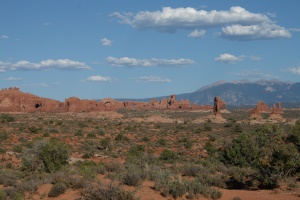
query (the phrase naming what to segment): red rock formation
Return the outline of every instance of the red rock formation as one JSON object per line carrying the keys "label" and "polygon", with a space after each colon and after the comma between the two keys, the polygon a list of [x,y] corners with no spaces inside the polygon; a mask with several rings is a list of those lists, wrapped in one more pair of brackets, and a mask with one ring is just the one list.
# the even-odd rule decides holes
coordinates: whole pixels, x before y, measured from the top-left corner
{"label": "red rock formation", "polygon": [[281,106],[281,102],[278,102],[278,106],[275,105],[277,104],[273,104],[273,107],[271,109],[271,113],[274,114],[279,114],[283,113],[282,107]]}
{"label": "red rock formation", "polygon": [[272,108],[270,109],[267,104],[263,103],[265,102],[259,101],[256,106],[251,112],[251,118],[261,118],[260,113],[271,113],[270,117],[268,117],[273,119],[278,118],[282,118],[281,115],[283,112],[281,105],[281,102],[278,103],[278,106],[275,105],[277,104],[273,104]]}
{"label": "red rock formation", "polygon": [[[39,97],[28,93],[21,92],[18,88],[14,87],[15,88],[2,89],[0,92],[0,112],[82,112],[105,111],[113,111],[124,108],[127,109],[149,109],[147,110],[155,109],[166,110],[164,109],[173,110],[211,110],[212,106],[208,105],[202,106],[198,106],[197,104],[191,105],[189,100],[176,100],[176,95],[171,95],[169,99],[163,98],[161,101],[153,99],[149,102],[139,102],[127,101],[123,102],[117,101],[113,99],[107,98],[100,101],[90,100],[82,100],[76,97],[71,97],[67,99],[63,102],[46,98]],[[226,107],[225,105],[225,101],[218,99],[218,103],[217,112]]]}
{"label": "red rock formation", "polygon": [[218,96],[214,98],[213,114],[214,113],[216,115],[221,114],[220,109],[220,96],[219,98]]}
{"label": "red rock formation", "polygon": [[269,106],[262,101],[259,101],[256,106],[256,109],[261,113],[262,112],[266,113],[270,113],[270,111]]}

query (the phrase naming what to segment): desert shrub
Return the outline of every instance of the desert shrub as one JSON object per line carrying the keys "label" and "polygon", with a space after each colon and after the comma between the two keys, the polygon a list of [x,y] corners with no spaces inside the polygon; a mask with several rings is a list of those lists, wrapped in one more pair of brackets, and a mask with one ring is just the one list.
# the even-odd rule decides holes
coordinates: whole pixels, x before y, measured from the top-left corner
{"label": "desert shrub", "polygon": [[194,176],[194,177],[196,176],[203,171],[203,167],[201,165],[197,165],[188,163],[189,164],[185,164],[182,168],[182,172],[183,172],[185,176]]}
{"label": "desert shrub", "polygon": [[171,150],[164,150],[160,155],[159,159],[163,160],[170,161],[177,159],[178,157],[177,153]]}
{"label": "desert shrub", "polygon": [[0,133],[0,142],[4,140],[8,139],[9,135],[7,131],[5,130],[1,130]]}
{"label": "desert shrub", "polygon": [[211,155],[212,155],[217,152],[217,149],[213,146],[211,142],[206,142],[204,148],[210,156]]}
{"label": "desert shrub", "polygon": [[108,172],[117,172],[121,169],[121,165],[117,162],[111,162],[109,163],[108,163],[105,165],[107,173]]}
{"label": "desert shrub", "polygon": [[226,124],[225,122],[224,127],[228,128],[233,126],[233,123],[231,122],[227,123]]}
{"label": "desert shrub", "polygon": [[36,126],[33,125],[28,127],[28,131],[33,134],[38,134],[41,129],[36,127]]}
{"label": "desert shrub", "polygon": [[7,198],[7,196],[4,190],[2,189],[0,189],[0,200],[6,200]]}
{"label": "desert shrub", "polygon": [[22,151],[22,146],[20,145],[14,145],[12,149],[14,152],[21,153]]}
{"label": "desert shrub", "polygon": [[96,133],[92,131],[92,132],[89,133],[85,136],[88,138],[96,138]]}
{"label": "desert shrub", "polygon": [[143,145],[135,145],[131,147],[128,151],[128,157],[140,157],[144,154],[145,148],[145,146]]}
{"label": "desert shrub", "polygon": [[216,200],[216,199],[220,199],[222,196],[222,192],[217,190],[213,188],[211,189],[210,190],[210,195],[209,195],[211,199]]}
{"label": "desert shrub", "polygon": [[59,126],[61,126],[63,123],[63,121],[59,120],[60,121],[56,121],[56,125]]}
{"label": "desert shrub", "polygon": [[26,149],[26,150],[22,159],[22,169],[25,171],[33,171],[31,172],[38,171],[52,172],[59,169],[63,166],[66,165],[69,158],[70,152],[66,144],[56,140],[49,140],[41,139],[43,140],[39,140],[34,143],[32,148]]}
{"label": "desert shrub", "polygon": [[98,136],[99,135],[102,136],[106,135],[105,134],[104,130],[100,129],[97,131]]}
{"label": "desert shrub", "polygon": [[147,136],[145,136],[141,138],[141,141],[145,142],[149,142],[150,140],[151,139]]}
{"label": "desert shrub", "polygon": [[83,122],[78,122],[78,127],[83,128],[87,127],[87,125]]}
{"label": "desert shrub", "polygon": [[57,197],[62,194],[65,193],[66,189],[67,191],[67,186],[63,183],[55,183],[57,184],[53,185],[48,194],[48,197]]}
{"label": "desert shrub", "polygon": [[37,190],[39,185],[40,185],[41,181],[37,180],[33,178],[27,180],[25,180],[18,183],[17,184],[16,186],[17,190],[23,193],[28,192],[32,194],[33,193]]}
{"label": "desert shrub", "polygon": [[240,124],[236,124],[233,128],[233,131],[236,133],[242,133],[243,130],[241,125]]}
{"label": "desert shrub", "polygon": [[187,183],[187,189],[191,195],[192,193],[193,197],[195,195],[196,197],[200,194],[207,197],[208,196],[208,192],[209,188],[207,184],[202,181],[197,178],[196,179],[191,181]]}
{"label": "desert shrub", "polygon": [[79,171],[80,175],[81,175],[85,178],[89,180],[93,180],[96,177],[97,167],[96,163],[92,162],[94,161],[88,161],[86,160],[82,162],[80,161],[75,164],[79,169]]}
{"label": "desert shrub", "polygon": [[12,115],[8,114],[1,114],[0,117],[1,123],[4,123],[11,122],[15,121],[14,117]]}
{"label": "desert shrub", "polygon": [[243,200],[239,197],[235,197],[231,200]]}
{"label": "desert shrub", "polygon": [[184,182],[177,180],[175,180],[171,182],[169,186],[169,194],[171,194],[175,199],[179,197],[182,197],[185,193],[186,195],[187,189],[186,184]]}
{"label": "desert shrub", "polygon": [[123,190],[120,186],[115,185],[111,184],[109,186],[105,186],[100,183],[96,183],[98,184],[91,184],[85,187],[82,193],[83,198],[86,200],[135,200],[139,199],[135,197],[133,192]]}
{"label": "desert shrub", "polygon": [[194,141],[189,139],[187,139],[184,143],[184,147],[187,149],[191,149],[193,147],[194,143]]}
{"label": "desert shrub", "polygon": [[100,141],[100,143],[98,148],[102,150],[107,150],[111,149],[112,145],[111,143],[112,143],[110,138],[108,137],[104,137],[106,138],[102,138]]}
{"label": "desert shrub", "polygon": [[115,141],[129,141],[129,137],[128,139],[124,134],[119,133],[115,138]]}
{"label": "desert shrub", "polygon": [[260,183],[260,187],[265,188],[273,188],[278,186],[278,180],[287,177],[295,175],[299,171],[300,161],[300,156],[296,146],[292,142],[286,143],[282,133],[282,129],[275,125],[271,126],[269,125],[265,125],[259,127],[253,134],[242,134],[232,141],[232,144],[225,148],[223,158],[225,163],[241,167],[250,167],[254,169],[258,172],[256,178]]}
{"label": "desert shrub", "polygon": [[206,131],[212,131],[212,126],[208,124],[204,124],[203,130]]}
{"label": "desert shrub", "polygon": [[125,184],[131,186],[139,186],[144,179],[145,181],[145,179],[147,175],[142,168],[136,165],[130,164],[126,166],[123,167],[126,167],[122,170],[121,181]]}
{"label": "desert shrub", "polygon": [[168,143],[167,142],[165,139],[161,138],[159,140],[158,138],[157,144],[162,145],[160,146],[164,146]]}
{"label": "desert shrub", "polygon": [[24,199],[23,195],[19,192],[18,192],[16,188],[10,187],[6,188],[3,189],[3,190],[5,194],[6,197],[5,200],[11,200],[9,199],[18,200],[22,200]]}
{"label": "desert shrub", "polygon": [[298,120],[295,125],[291,130],[288,136],[287,137],[287,142],[292,142],[297,148],[300,153],[300,120]]}
{"label": "desert shrub", "polygon": [[210,141],[215,141],[217,139],[218,135],[215,133],[212,133],[208,134],[208,137]]}
{"label": "desert shrub", "polygon": [[83,130],[81,129],[80,129],[76,130],[77,131],[73,134],[76,136],[83,136]]}
{"label": "desert shrub", "polygon": [[165,188],[167,188],[171,179],[171,173],[169,171],[161,169],[162,168],[155,167],[151,169],[150,168],[149,177],[151,178],[149,179],[154,181],[154,186],[155,190],[160,191],[161,191]]}
{"label": "desert shrub", "polygon": [[6,187],[11,186],[15,186],[17,182],[17,180],[21,178],[20,174],[16,172],[9,170],[0,170],[0,184],[5,186]]}

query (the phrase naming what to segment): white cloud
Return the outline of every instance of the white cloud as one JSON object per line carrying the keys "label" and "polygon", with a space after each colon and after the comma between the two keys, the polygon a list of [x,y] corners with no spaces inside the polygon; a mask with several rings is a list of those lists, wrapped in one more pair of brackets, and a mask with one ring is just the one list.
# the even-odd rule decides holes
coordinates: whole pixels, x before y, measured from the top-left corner
{"label": "white cloud", "polygon": [[260,70],[255,69],[253,70],[243,70],[239,72],[234,74],[235,76],[242,77],[247,77],[247,79],[253,79],[257,80],[262,79],[276,79],[280,77],[276,76],[275,76],[271,74],[261,72]]}
{"label": "white cloud", "polygon": [[205,35],[206,31],[205,30],[201,30],[199,31],[196,29],[188,35],[188,37],[195,38],[201,38]]}
{"label": "white cloud", "polygon": [[[184,7],[177,8],[165,7],[160,11],[141,11],[135,14],[131,13],[123,13],[115,12],[110,15],[119,19],[119,23],[127,24],[140,30],[154,29],[161,32],[166,32],[173,33],[180,29],[194,29],[216,27],[222,27],[222,32],[218,34],[226,39],[237,40],[255,40],[264,39],[287,38],[291,37],[291,33],[286,29],[276,24],[277,23],[269,18],[276,18],[276,14],[270,13],[263,14],[250,12],[243,8],[238,6],[234,6],[227,10],[215,10],[207,11],[203,9],[199,10],[191,7],[182,8]],[[193,38],[202,37],[205,33],[194,31],[188,35]],[[297,29],[293,30],[297,32]]]}
{"label": "white cloud", "polygon": [[251,40],[268,39],[283,38],[287,38],[291,37],[291,36],[290,32],[283,27],[277,25],[273,23],[261,23],[263,24],[256,25],[242,26],[244,25],[237,24],[224,27],[222,29],[221,37],[233,40]]}
{"label": "white cloud", "polygon": [[254,61],[260,61],[261,59],[261,57],[257,56],[250,56],[250,59]]}
{"label": "white cloud", "polygon": [[40,70],[51,69],[70,70],[83,70],[90,69],[90,67],[84,63],[82,62],[74,61],[67,59],[63,59],[55,60],[49,59],[39,62],[40,63],[35,63],[27,61],[19,61],[15,63],[3,62],[0,61],[0,70],[4,71],[10,70],[14,71],[21,70]]}
{"label": "white cloud", "polygon": [[300,67],[291,67],[287,69],[289,70],[288,71],[294,74],[299,75],[300,75]]}
{"label": "white cloud", "polygon": [[189,7],[185,8],[176,8],[166,7],[162,8],[162,11],[139,11],[136,15],[130,14],[122,14],[118,12],[112,13],[111,16],[114,16],[122,20],[119,22],[131,25],[133,27],[140,29],[155,29],[161,31],[173,32],[177,29],[196,28],[203,27],[220,26],[228,24],[242,24],[246,25],[251,24],[257,24],[271,20],[265,15],[257,13],[252,13],[248,11],[241,7],[235,6],[227,10],[223,10],[219,11],[215,10],[208,11],[204,10],[197,10],[193,8]]}
{"label": "white cloud", "polygon": [[21,85],[17,87],[44,87],[45,88],[50,86],[44,83],[37,83],[39,84],[35,84]]}
{"label": "white cloud", "polygon": [[226,54],[222,54],[215,58],[215,61],[227,63],[233,64],[244,59],[242,58],[245,56],[238,56],[240,57],[231,54],[225,53]]}
{"label": "white cloud", "polygon": [[86,81],[95,82],[111,82],[112,80],[112,78],[107,76],[106,77],[104,76],[94,75],[96,76],[91,76],[86,79]]}
{"label": "white cloud", "polygon": [[3,39],[7,39],[10,38],[6,35],[1,35],[0,38]]}
{"label": "white cloud", "polygon": [[288,30],[296,32],[300,32],[300,28],[291,28]]}
{"label": "white cloud", "polygon": [[143,82],[172,82],[169,78],[165,78],[157,76],[144,76],[140,77],[136,80]]}
{"label": "white cloud", "polygon": [[141,67],[160,66],[183,66],[190,65],[195,63],[193,60],[181,58],[182,59],[159,59],[155,58],[149,59],[144,59],[140,60],[135,58],[123,57],[122,58],[108,57],[106,60],[108,64],[112,66],[116,66],[121,67],[121,66],[134,67]]}
{"label": "white cloud", "polygon": [[106,38],[102,38],[101,41],[102,46],[111,46],[112,45],[112,41]]}
{"label": "white cloud", "polygon": [[18,81],[22,80],[22,78],[14,77],[7,77],[9,78],[5,78],[4,80],[9,81]]}

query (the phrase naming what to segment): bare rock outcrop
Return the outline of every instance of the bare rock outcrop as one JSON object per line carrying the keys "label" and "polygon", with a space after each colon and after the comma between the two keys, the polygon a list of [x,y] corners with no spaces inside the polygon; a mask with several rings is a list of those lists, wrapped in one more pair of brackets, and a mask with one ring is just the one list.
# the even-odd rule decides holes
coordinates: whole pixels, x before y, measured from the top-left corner
{"label": "bare rock outcrop", "polygon": [[63,102],[46,98],[39,97],[28,93],[24,93],[19,90],[19,88],[13,87],[15,88],[2,89],[0,92],[0,112],[84,112],[107,111],[115,111],[119,109],[137,109],[156,110],[154,109],[163,110],[210,110],[214,109],[215,116],[220,116],[220,110],[226,108],[225,102],[218,97],[216,99],[214,108],[210,105],[200,106],[196,104],[192,105],[189,100],[177,100],[175,95],[171,95],[169,99],[164,98],[160,100],[153,99],[149,102],[140,102],[126,101],[122,102],[109,98],[103,99],[100,101],[92,100],[80,99],[76,97],[72,97],[68,98]]}

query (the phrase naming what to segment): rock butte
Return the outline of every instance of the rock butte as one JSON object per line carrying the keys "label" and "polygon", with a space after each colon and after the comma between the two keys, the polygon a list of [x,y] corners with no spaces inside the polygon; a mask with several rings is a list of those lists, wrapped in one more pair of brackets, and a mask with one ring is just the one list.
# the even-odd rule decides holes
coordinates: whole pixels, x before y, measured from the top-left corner
{"label": "rock butte", "polygon": [[261,119],[261,117],[260,113],[271,113],[269,118],[280,119],[282,118],[281,115],[283,112],[281,104],[281,102],[278,102],[278,105],[274,104],[273,105],[271,108],[266,104],[264,102],[260,101],[261,102],[258,102],[256,106],[251,112],[251,118]]}
{"label": "rock butte", "polygon": [[[68,112],[84,112],[107,111],[115,111],[119,109],[135,109],[158,110],[215,110],[214,106],[208,105],[200,106],[196,104],[191,105],[190,100],[176,100],[176,95],[171,95],[168,99],[164,98],[161,100],[151,99],[151,102],[142,102],[126,101],[122,102],[110,98],[106,98],[99,101],[93,100],[82,100],[76,97],[72,97],[68,98],[63,102],[47,98],[40,97],[29,93],[23,93],[16,87],[12,88],[5,88],[0,91],[0,112]],[[216,108],[217,115],[219,115],[221,110],[226,109],[226,102],[218,97],[218,105]]]}

